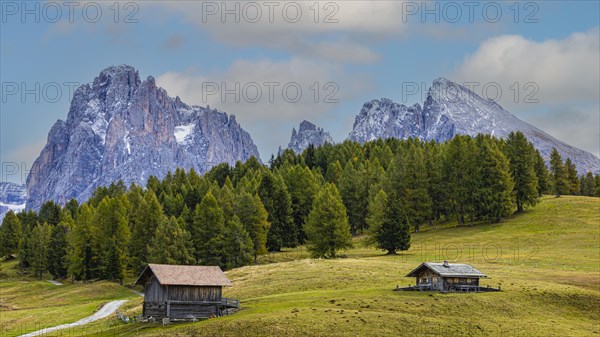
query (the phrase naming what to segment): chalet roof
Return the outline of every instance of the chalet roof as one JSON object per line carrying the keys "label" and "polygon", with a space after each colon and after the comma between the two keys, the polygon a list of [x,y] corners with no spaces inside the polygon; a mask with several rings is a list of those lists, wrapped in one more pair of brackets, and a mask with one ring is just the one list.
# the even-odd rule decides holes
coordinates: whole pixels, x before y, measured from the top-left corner
{"label": "chalet roof", "polygon": [[467,264],[444,263],[440,263],[424,262],[405,276],[408,277],[414,277],[421,269],[426,268],[439,275],[443,277],[476,277],[483,278],[487,277],[487,276],[475,268]]}
{"label": "chalet roof", "polygon": [[198,266],[176,265],[152,264],[148,264],[137,280],[135,284],[144,284],[148,278],[153,274],[157,279],[161,285],[175,285],[198,286],[233,286],[230,281],[218,266]]}

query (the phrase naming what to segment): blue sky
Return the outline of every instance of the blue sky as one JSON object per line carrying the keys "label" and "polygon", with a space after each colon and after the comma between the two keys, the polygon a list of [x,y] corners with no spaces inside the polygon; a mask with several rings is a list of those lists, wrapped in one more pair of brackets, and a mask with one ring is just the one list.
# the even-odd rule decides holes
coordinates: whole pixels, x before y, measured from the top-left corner
{"label": "blue sky", "polygon": [[[253,137],[264,160],[288,141],[292,128],[306,118],[328,130],[337,141],[345,140],[363,103],[374,98],[386,97],[405,104],[421,103],[431,81],[441,75],[459,83],[478,82],[480,88],[492,83],[503,91],[498,101],[509,111],[564,141],[598,155],[600,134],[599,98],[600,92],[599,1],[483,2],[478,3],[413,1],[336,1],[282,2],[242,2],[228,1],[223,9],[222,2],[104,2],[82,1],[70,9],[62,1],[31,3],[2,1],[0,11],[0,72],[2,87],[0,118],[0,160],[2,164],[2,180],[24,181],[27,171],[45,144],[47,134],[56,119],[66,119],[72,85],[88,83],[109,65],[128,64],[137,68],[142,78],[152,75],[173,96],[179,96],[188,104],[209,105],[232,114]],[[207,94],[206,90],[214,83],[231,88],[237,83],[253,97],[253,85],[258,85],[264,93],[257,102],[252,102],[242,93],[238,103],[233,95]],[[302,89],[302,97],[297,101],[283,95],[282,89],[288,83]],[[279,83],[270,102],[266,81]],[[406,89],[415,85],[420,89],[409,96]],[[519,97],[515,95],[514,83],[519,85]],[[538,103],[526,100],[528,94]],[[19,174],[10,173],[18,166]]]}

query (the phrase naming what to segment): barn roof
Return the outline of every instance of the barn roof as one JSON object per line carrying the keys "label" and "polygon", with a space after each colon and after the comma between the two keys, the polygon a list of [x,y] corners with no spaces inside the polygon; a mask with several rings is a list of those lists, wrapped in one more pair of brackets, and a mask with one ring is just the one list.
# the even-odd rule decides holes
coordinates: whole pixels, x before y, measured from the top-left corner
{"label": "barn roof", "polygon": [[175,285],[198,286],[233,286],[230,281],[218,266],[198,266],[176,265],[152,264],[148,264],[137,280],[135,284],[144,284],[148,277],[153,274],[157,279],[161,285]]}
{"label": "barn roof", "polygon": [[483,278],[487,277],[487,276],[475,268],[467,264],[445,263],[440,263],[424,262],[405,276],[408,277],[414,277],[421,269],[426,268],[439,275],[443,277],[476,277]]}

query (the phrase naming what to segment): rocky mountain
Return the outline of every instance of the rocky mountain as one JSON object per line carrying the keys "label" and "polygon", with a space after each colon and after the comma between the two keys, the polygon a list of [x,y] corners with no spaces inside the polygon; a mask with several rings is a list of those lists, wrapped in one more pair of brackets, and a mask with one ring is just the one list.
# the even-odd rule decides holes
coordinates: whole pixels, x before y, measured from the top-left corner
{"label": "rocky mountain", "polygon": [[18,212],[25,208],[26,198],[26,190],[24,184],[19,184],[8,182],[0,182],[0,223],[8,211],[12,210]]}
{"label": "rocky mountain", "polygon": [[353,129],[348,138],[362,143],[380,138],[406,138],[411,137],[426,140],[434,140],[442,142],[450,139],[456,134],[462,134],[474,136],[481,132],[504,138],[512,131],[522,131],[545,158],[548,160],[552,147],[556,147],[563,159],[570,158],[576,165],[580,173],[589,172],[600,173],[600,160],[592,154],[569,145],[553,137],[541,130],[519,119],[492,100],[482,98],[472,91],[465,87],[443,78],[439,78],[433,82],[422,108],[419,104],[408,107],[402,104],[395,103],[388,99],[373,100],[364,104],[354,123]]}
{"label": "rocky mountain", "polygon": [[302,153],[309,145],[320,146],[326,143],[334,144],[334,142],[330,134],[312,123],[305,120],[300,123],[298,131],[293,127],[291,138],[287,148],[294,150],[297,153]]}
{"label": "rocky mountain", "polygon": [[244,161],[253,156],[259,158],[258,150],[249,134],[236,121],[235,116],[206,107],[189,106],[177,98],[170,97],[165,90],[156,86],[155,79],[150,76],[141,81],[137,70],[130,66],[123,65],[109,67],[101,72],[92,83],[79,87],[74,94],[66,121],[60,120],[51,128],[46,145],[34,163],[27,181],[27,208],[38,209],[45,200],[51,199],[62,204],[72,198],[82,201],[87,200],[96,187],[121,179],[127,184],[133,183],[143,184],[151,174],[160,178],[179,167],[204,172],[219,163],[226,162],[232,164],[239,160]]}

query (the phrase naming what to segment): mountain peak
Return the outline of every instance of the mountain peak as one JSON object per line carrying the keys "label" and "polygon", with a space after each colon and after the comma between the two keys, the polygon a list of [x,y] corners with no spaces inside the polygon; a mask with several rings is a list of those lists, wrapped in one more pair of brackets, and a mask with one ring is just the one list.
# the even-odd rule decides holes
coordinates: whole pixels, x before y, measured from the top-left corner
{"label": "mountain peak", "polygon": [[297,132],[295,127],[293,129],[288,148],[293,150],[297,153],[301,153],[307,148],[311,145],[320,146],[326,143],[333,144],[333,140],[330,134],[314,124],[304,119],[301,123]]}
{"label": "mountain peak", "polygon": [[86,201],[98,186],[105,186],[120,179],[127,183],[144,184],[151,174],[160,178],[177,168],[194,169],[198,172],[204,172],[217,164],[226,162],[233,165],[238,161],[245,161],[253,156],[259,158],[259,153],[251,137],[236,121],[235,116],[197,106],[190,106],[177,99],[170,97],[164,89],[157,87],[154,77],[149,76],[141,83],[137,69],[127,65],[106,67],[92,83],[81,86],[74,95],[66,121],[57,121],[50,131],[46,145],[34,163],[27,180],[27,208],[37,209],[46,199],[64,203],[72,198],[82,201]]}

